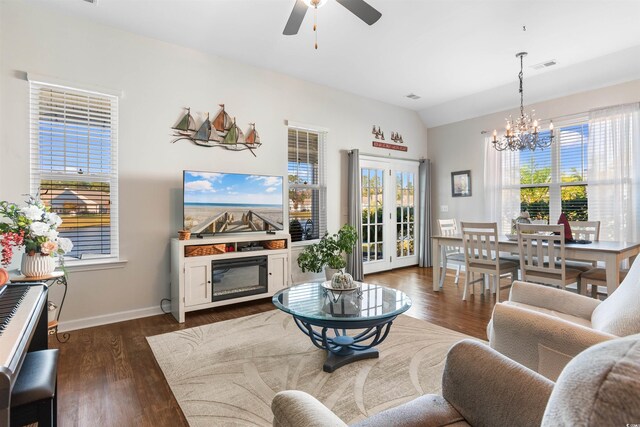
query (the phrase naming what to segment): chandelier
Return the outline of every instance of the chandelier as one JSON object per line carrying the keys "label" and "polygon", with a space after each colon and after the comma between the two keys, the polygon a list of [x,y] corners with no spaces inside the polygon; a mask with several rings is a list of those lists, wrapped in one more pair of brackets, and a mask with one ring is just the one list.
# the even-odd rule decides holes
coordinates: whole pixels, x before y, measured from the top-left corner
{"label": "chandelier", "polygon": [[523,59],[527,52],[516,53],[516,57],[520,58],[519,88],[520,98],[520,116],[514,121],[510,116],[507,121],[504,135],[498,139],[497,130],[494,130],[492,142],[495,149],[499,151],[509,150],[514,151],[529,149],[529,150],[542,149],[550,146],[555,137],[554,135],[553,122],[550,123],[548,134],[541,135],[539,125],[537,120],[533,118],[534,112],[530,115],[524,113],[523,98]]}

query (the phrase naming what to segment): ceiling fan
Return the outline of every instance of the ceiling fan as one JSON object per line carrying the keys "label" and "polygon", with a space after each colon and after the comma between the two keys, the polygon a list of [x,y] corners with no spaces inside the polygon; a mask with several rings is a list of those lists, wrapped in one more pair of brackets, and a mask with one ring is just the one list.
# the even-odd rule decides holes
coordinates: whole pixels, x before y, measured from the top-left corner
{"label": "ceiling fan", "polygon": [[[296,0],[291,14],[287,22],[283,32],[284,35],[293,35],[297,34],[308,9],[312,7],[316,9],[322,6],[327,0]],[[363,0],[335,0],[367,24],[372,25],[380,19],[381,13]]]}

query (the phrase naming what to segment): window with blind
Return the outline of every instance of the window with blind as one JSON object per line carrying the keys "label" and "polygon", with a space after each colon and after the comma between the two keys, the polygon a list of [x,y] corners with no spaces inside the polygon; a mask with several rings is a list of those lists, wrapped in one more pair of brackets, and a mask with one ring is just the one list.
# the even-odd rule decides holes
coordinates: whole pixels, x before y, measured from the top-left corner
{"label": "window with blind", "polygon": [[300,241],[318,239],[326,233],[326,193],[325,178],[324,145],[325,133],[310,130],[291,127],[288,130],[288,173],[289,195],[289,232],[293,241]]}
{"label": "window with blind", "polygon": [[570,221],[588,220],[587,174],[588,170],[587,158],[588,136],[589,130],[586,116],[568,121],[557,126],[556,140],[548,149],[532,151],[526,150],[519,152],[520,198],[521,210],[529,212],[531,219],[543,222],[556,223],[560,213],[564,213]]}
{"label": "window with blind", "polygon": [[32,81],[30,85],[31,179],[32,193],[39,193],[41,199],[52,211],[58,213],[63,221],[58,230],[61,236],[71,239],[74,245],[73,250],[65,256],[67,261],[118,257],[118,218],[117,193],[118,187],[117,164],[117,119],[118,99],[114,96]]}

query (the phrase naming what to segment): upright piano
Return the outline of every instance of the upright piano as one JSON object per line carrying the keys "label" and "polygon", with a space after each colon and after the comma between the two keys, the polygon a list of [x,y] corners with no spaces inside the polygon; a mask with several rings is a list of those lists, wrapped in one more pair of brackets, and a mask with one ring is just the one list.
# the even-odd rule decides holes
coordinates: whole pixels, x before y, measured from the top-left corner
{"label": "upright piano", "polygon": [[11,396],[12,390],[18,376],[27,352],[47,349],[48,345],[47,337],[47,287],[43,284],[10,284],[0,288],[0,427],[8,427],[10,420]]}

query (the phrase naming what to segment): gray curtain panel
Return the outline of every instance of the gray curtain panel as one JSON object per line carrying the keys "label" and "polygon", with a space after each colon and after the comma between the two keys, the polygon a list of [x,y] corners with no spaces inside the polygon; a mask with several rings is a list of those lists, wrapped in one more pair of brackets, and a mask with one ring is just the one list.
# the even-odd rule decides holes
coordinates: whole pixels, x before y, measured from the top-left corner
{"label": "gray curtain panel", "polygon": [[431,164],[429,159],[425,159],[420,161],[419,170],[419,186],[420,190],[419,207],[419,225],[420,235],[418,251],[420,267],[432,267],[431,246],[431,238],[432,234],[430,217],[431,209],[431,190],[430,186],[431,182],[430,176],[431,170]]}
{"label": "gray curtain panel", "polygon": [[363,281],[363,270],[362,237],[361,177],[359,157],[359,149],[348,151],[348,223],[356,229],[358,234],[358,240],[352,253],[347,258],[347,272],[357,281]]}

